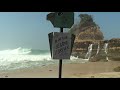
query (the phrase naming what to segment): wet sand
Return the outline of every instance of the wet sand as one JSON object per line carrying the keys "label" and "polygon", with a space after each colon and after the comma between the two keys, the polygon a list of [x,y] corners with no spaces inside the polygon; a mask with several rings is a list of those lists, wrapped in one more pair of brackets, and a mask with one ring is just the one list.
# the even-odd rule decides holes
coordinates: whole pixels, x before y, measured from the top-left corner
{"label": "wet sand", "polygon": [[[113,69],[118,66],[120,66],[120,61],[110,61],[108,62],[91,62],[81,63],[77,63],[63,64],[62,73],[62,78],[119,78],[120,76],[120,72],[114,72]],[[58,67],[60,66],[56,65],[51,65],[47,66],[44,66],[32,69],[23,69],[15,71],[7,72],[0,72],[0,78],[58,78],[58,72],[59,68]]]}

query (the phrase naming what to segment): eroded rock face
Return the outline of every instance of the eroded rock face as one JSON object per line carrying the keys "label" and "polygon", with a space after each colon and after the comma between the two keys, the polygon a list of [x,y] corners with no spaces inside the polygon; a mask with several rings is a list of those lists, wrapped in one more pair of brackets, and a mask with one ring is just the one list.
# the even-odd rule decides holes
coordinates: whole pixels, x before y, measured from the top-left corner
{"label": "eroded rock face", "polygon": [[[81,58],[84,58],[85,60],[85,56],[88,51],[88,48],[90,44],[93,44],[92,50],[91,57],[89,61],[106,61],[106,57],[108,57],[109,60],[120,61],[120,39],[110,39],[112,40],[109,40],[105,41],[107,40],[102,40],[100,41],[96,40],[96,42],[91,40],[92,41],[89,41],[85,40],[87,41],[82,41],[82,40],[78,42],[75,42],[73,50],[74,53],[72,54],[75,55]],[[105,43],[109,44],[108,45],[107,49],[107,53],[106,55],[105,48]],[[99,50],[97,55],[98,46],[99,44]]]}
{"label": "eroded rock face", "polygon": [[[100,31],[100,27],[94,22],[92,16],[87,14],[81,14],[80,16],[81,20],[79,24],[78,25],[74,25],[72,29],[71,28],[70,32],[76,35],[75,41],[74,44],[73,51],[72,55],[77,56],[80,58],[84,58],[85,60],[85,56],[88,51],[88,48],[90,44],[93,44],[92,48],[91,59],[90,57],[89,61],[107,61],[107,57],[108,58],[111,60],[120,60],[120,40],[118,37],[117,39],[105,40],[104,39],[103,33]],[[107,51],[107,55],[105,51],[105,50],[104,46],[105,48],[105,43],[108,43]],[[98,46],[99,44],[99,52],[97,55]]]}
{"label": "eroded rock face", "polygon": [[[99,41],[95,41],[97,42],[90,40],[92,41],[83,41],[75,42],[73,50],[73,53],[72,54],[81,58],[84,58],[85,60],[85,55],[87,54],[89,45],[92,44],[93,44],[92,47],[92,51],[91,55],[92,59],[94,56],[95,58],[97,54],[97,57],[101,55],[103,55],[101,56],[105,55],[104,48],[104,41],[103,40]],[[99,48],[99,50],[97,49]],[[99,44],[99,47],[98,46]]]}
{"label": "eroded rock face", "polygon": [[76,42],[80,40],[103,40],[104,38],[103,34],[100,30],[100,28],[93,20],[92,16],[87,14],[80,14],[80,18],[81,20],[79,24],[78,25],[74,25],[71,29],[70,32],[76,35]]}
{"label": "eroded rock face", "polygon": [[112,38],[114,39],[110,39],[108,43],[109,43],[108,52],[109,58],[112,60],[116,61],[120,61],[120,38]]}
{"label": "eroded rock face", "polygon": [[80,32],[80,33],[76,35],[76,42],[80,40],[103,40],[103,34],[98,27],[99,26],[92,26],[84,28],[85,30]]}
{"label": "eroded rock face", "polygon": [[100,43],[104,38],[103,34],[100,30],[100,28],[94,21],[91,15],[85,14],[81,14],[80,17],[81,20],[79,24],[74,26],[73,27],[70,31],[72,33],[76,35],[75,41],[73,49],[73,51],[72,55],[77,56],[81,58],[85,58],[86,53],[88,52],[88,48],[90,44],[93,44],[92,52],[91,56],[94,56],[96,53],[98,43]]}

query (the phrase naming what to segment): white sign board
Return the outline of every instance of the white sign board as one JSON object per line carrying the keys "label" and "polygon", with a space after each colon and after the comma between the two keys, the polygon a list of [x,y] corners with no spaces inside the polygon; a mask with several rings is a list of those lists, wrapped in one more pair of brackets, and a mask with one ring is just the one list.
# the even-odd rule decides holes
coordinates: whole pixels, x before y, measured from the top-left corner
{"label": "white sign board", "polygon": [[71,34],[67,33],[64,33],[54,32],[53,38],[53,42],[52,45],[53,43],[52,47],[53,49],[52,54],[53,52],[52,57],[54,59],[70,59],[71,49]]}

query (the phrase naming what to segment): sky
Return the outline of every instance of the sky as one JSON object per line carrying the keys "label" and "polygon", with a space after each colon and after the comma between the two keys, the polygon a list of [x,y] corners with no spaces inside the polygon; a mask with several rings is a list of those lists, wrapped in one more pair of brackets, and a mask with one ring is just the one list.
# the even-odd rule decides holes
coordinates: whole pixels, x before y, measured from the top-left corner
{"label": "sky", "polygon": [[[49,50],[49,44],[48,37],[48,33],[53,32],[59,32],[59,28],[54,28],[50,21],[47,21],[46,19],[46,15],[51,12],[0,12],[0,50],[10,49],[14,49],[19,47],[26,48],[38,49],[45,50]],[[103,32],[104,38],[104,39],[119,38],[120,38],[120,12],[74,12],[75,17],[75,23],[80,20],[79,19],[78,15],[81,14],[88,14],[93,16],[95,22],[100,26],[100,30]]]}

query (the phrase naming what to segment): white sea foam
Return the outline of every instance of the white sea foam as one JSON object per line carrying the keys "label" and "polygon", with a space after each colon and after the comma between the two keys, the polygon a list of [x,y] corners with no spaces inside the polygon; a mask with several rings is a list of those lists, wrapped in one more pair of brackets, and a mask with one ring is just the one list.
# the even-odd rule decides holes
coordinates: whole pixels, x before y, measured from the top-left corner
{"label": "white sea foam", "polygon": [[28,54],[31,52],[31,49],[25,49],[20,47],[16,49],[12,49],[4,50],[0,51],[0,55],[20,55],[23,54],[21,55]]}
{"label": "white sea foam", "polygon": [[18,63],[30,61],[42,61],[47,60],[48,61],[52,60],[50,56],[50,53],[46,54],[34,55],[29,55],[30,52],[31,54],[31,49],[27,49],[17,48],[18,49],[8,50],[4,50],[0,51],[0,66],[7,65],[14,63]]}
{"label": "white sea foam", "polygon": [[[45,65],[58,63],[58,60],[55,60],[51,59],[51,56],[50,51],[40,50],[35,50],[23,48],[19,47],[21,48],[14,49],[2,50],[0,52],[0,70],[7,70],[11,69],[9,70],[13,69],[11,70],[16,69],[29,67],[36,66]],[[81,62],[86,62],[86,61],[77,57],[71,56],[70,55],[70,60],[64,61],[68,63],[72,61],[73,62],[79,62],[83,63]]]}
{"label": "white sea foam", "polygon": [[90,44],[88,48],[88,51],[85,57],[85,59],[89,60],[91,56],[92,50],[92,48],[93,44]]}

